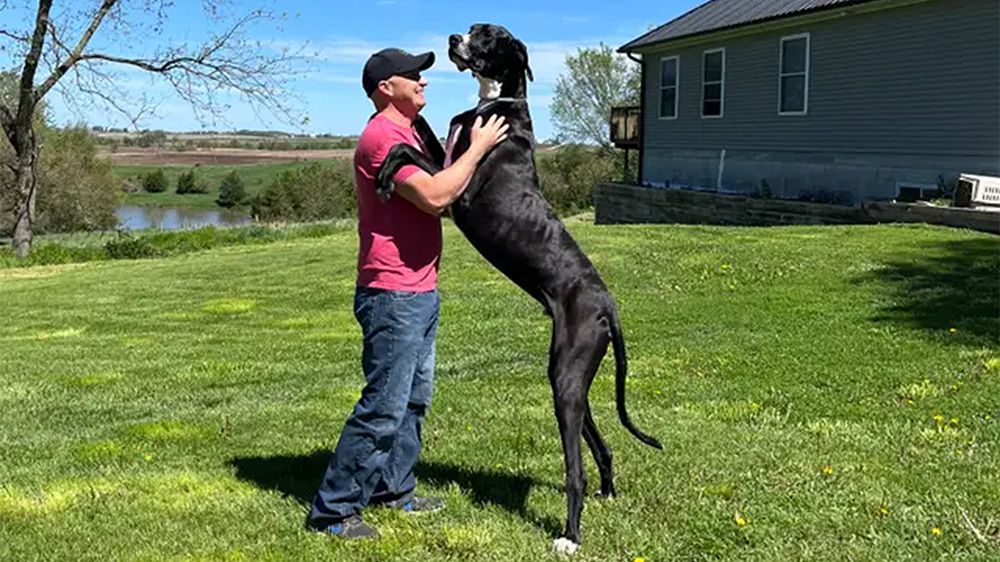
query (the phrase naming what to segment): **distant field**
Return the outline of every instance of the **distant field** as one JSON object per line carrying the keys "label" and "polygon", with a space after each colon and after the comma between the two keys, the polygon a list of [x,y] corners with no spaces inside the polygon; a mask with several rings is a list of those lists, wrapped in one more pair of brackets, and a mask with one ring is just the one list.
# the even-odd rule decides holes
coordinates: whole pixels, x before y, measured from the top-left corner
{"label": "distant field", "polygon": [[265,150],[234,148],[206,148],[178,151],[150,148],[121,148],[108,154],[115,166],[191,166],[195,165],[238,166],[271,163],[300,162],[305,161],[350,158],[353,154],[353,149],[299,150]]}
{"label": "distant field", "polygon": [[127,194],[122,202],[126,205],[133,205],[159,207],[181,207],[197,209],[218,209],[215,201],[218,196],[218,190],[224,176],[235,170],[243,179],[248,195],[252,196],[260,191],[274,178],[282,172],[303,165],[305,161],[285,161],[248,165],[202,165],[198,167],[196,174],[199,181],[203,181],[211,188],[208,194],[189,194],[179,195],[174,192],[178,176],[187,170],[189,166],[171,165],[114,165],[113,172],[117,176],[138,184],[140,176],[162,168],[168,180],[168,188],[167,192],[157,194],[142,192]]}

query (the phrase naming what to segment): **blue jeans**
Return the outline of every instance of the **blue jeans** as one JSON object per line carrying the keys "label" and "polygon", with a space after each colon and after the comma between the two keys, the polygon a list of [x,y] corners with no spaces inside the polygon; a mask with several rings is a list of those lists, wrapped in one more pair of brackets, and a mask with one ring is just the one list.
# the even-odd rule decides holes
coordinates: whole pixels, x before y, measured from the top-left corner
{"label": "blue jeans", "polygon": [[359,399],[345,425],[307,519],[309,527],[321,529],[355,514],[370,504],[400,505],[412,497],[416,482],[414,470],[421,448],[421,426],[431,403],[435,357],[435,340],[438,321],[439,299],[437,291],[417,293],[358,288],[355,295],[354,312],[363,334],[362,365],[367,382]]}

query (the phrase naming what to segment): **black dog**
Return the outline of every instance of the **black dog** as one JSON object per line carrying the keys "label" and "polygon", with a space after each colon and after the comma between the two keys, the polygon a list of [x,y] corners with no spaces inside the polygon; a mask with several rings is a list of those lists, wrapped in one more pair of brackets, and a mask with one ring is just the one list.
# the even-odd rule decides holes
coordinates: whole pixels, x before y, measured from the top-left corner
{"label": "black dog", "polygon": [[497,268],[542,304],[553,321],[549,373],[565,458],[568,516],[564,538],[556,540],[556,550],[572,553],[580,544],[580,524],[586,481],[580,446],[581,432],[593,454],[600,472],[600,496],[615,496],[610,451],[596,429],[588,402],[588,391],[610,341],[616,357],[616,404],[621,423],[642,442],[660,449],[660,443],[638,430],[630,421],[625,406],[626,353],[616,306],[598,272],[541,194],[533,155],[534,139],[526,96],[527,80],[532,78],[525,45],[500,26],[478,24],[471,27],[469,35],[451,35],[449,55],[460,71],[470,69],[481,85],[479,106],[452,119],[447,154],[422,118],[415,125],[428,151],[426,155],[406,143],[394,146],[385,160],[377,178],[380,194],[385,198],[393,191],[392,178],[404,164],[415,164],[433,174],[470,147],[470,129],[477,115],[501,114],[509,125],[508,137],[482,159],[465,192],[450,208],[455,223],[476,249]]}

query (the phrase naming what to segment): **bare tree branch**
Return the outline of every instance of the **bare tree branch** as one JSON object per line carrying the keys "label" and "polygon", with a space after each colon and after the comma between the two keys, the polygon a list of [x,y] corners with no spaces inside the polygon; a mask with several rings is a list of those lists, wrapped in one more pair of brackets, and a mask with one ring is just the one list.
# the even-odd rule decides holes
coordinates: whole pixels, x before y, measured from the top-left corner
{"label": "bare tree branch", "polygon": [[[0,36],[6,37],[18,42],[26,44],[30,43],[30,37],[23,35],[18,34],[4,29],[0,29]],[[2,9],[1,5],[0,9]]]}
{"label": "bare tree branch", "polygon": [[[65,82],[60,82],[59,87],[64,98],[72,101],[71,106],[76,107],[94,104],[93,100],[99,100],[104,106],[123,116],[130,123],[133,128],[138,128],[140,122],[145,116],[153,114],[156,104],[149,101],[148,96],[144,93],[137,98],[133,95],[129,96],[118,84],[118,76],[108,73],[85,62],[73,66],[72,72],[73,80],[73,87],[64,87]],[[82,94],[89,100],[78,99],[76,94]],[[128,105],[120,103],[124,98],[129,101]]]}
{"label": "bare tree branch", "polygon": [[38,88],[37,93],[39,98],[43,97],[52,87],[80,58],[83,51],[101,24],[107,14],[116,3],[117,0],[104,0],[101,6],[95,14],[89,25],[82,35],[73,51],[69,55]]}

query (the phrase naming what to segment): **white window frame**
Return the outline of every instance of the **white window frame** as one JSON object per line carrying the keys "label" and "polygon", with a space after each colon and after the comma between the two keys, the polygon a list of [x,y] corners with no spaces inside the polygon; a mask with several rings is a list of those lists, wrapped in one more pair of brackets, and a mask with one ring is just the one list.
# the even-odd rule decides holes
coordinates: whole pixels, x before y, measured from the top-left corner
{"label": "white window frame", "polygon": [[[726,51],[725,48],[717,48],[703,51],[702,61],[701,84],[701,116],[705,119],[720,119],[724,116],[725,98]],[[712,84],[720,84],[720,113],[717,115],[705,115],[705,87]],[[722,64],[720,80],[718,81],[706,82],[705,77],[705,59],[710,54],[718,53],[722,52]]]}
{"label": "white window frame", "polygon": [[[680,81],[680,55],[669,56],[661,57],[659,62],[660,66],[659,97],[658,103],[659,109],[658,116],[660,120],[677,120],[679,113]],[[675,89],[673,116],[664,116],[662,104],[662,92],[670,87]],[[671,59],[675,60],[675,84],[672,86],[663,87],[663,63]]]}
{"label": "white window frame", "polygon": [[[811,37],[809,32],[781,37],[779,45],[778,88],[777,105],[778,103],[778,115],[787,116],[802,116],[808,114],[810,86],[811,64]],[[803,107],[802,111],[782,111],[782,85],[784,77],[799,75],[804,75],[804,92]],[[788,41],[800,40],[804,38],[806,42],[805,53],[805,68],[804,73],[783,73],[783,66],[784,44]]]}

